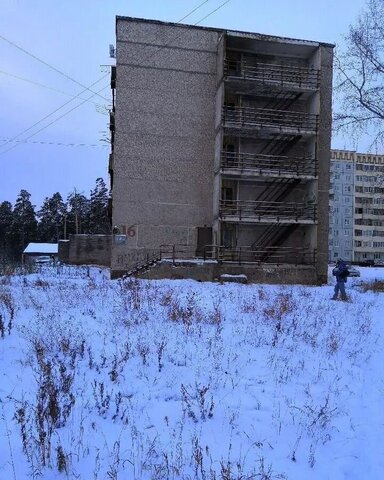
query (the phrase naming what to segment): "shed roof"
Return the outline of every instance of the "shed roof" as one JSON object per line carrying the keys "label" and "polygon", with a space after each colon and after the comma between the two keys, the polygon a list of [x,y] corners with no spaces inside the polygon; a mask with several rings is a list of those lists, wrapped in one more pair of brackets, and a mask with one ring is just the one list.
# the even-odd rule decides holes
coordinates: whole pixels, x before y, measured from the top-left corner
{"label": "shed roof", "polygon": [[58,244],[56,243],[29,243],[27,247],[24,249],[23,253],[36,253],[53,254],[57,254],[58,252]]}

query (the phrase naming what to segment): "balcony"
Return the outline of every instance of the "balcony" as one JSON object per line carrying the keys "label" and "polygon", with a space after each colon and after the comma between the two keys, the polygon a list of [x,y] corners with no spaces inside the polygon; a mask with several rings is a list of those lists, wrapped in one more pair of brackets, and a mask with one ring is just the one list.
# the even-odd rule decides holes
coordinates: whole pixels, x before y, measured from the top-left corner
{"label": "balcony", "polygon": [[265,85],[298,90],[317,90],[319,87],[319,70],[311,68],[294,66],[293,65],[261,63],[251,64],[245,59],[237,61],[235,60],[225,60],[224,65],[224,76],[229,81],[247,81]]}
{"label": "balcony", "polygon": [[272,264],[282,264],[305,265],[315,264],[316,260],[316,249],[310,250],[300,247],[294,247],[272,246],[261,248],[242,247],[230,248],[219,246],[221,247],[217,247],[216,255],[219,262],[224,262],[240,264],[263,264],[267,263]]}
{"label": "balcony", "polygon": [[237,133],[241,130],[241,133],[247,131],[257,132],[261,130],[274,133],[302,134],[313,135],[316,133],[318,126],[318,115],[293,111],[234,106],[224,106],[222,112],[222,122],[224,127]]}
{"label": "balcony", "polygon": [[220,205],[219,216],[222,221],[236,223],[281,223],[288,224],[292,223],[313,224],[316,222],[316,205],[312,203],[284,202],[258,201],[241,201],[221,200]]}
{"label": "balcony", "polygon": [[223,152],[221,156],[221,173],[227,176],[245,176],[252,177],[256,176],[269,177],[276,177],[303,178],[314,179],[317,175],[317,168],[316,161],[310,156],[296,157],[277,155]]}

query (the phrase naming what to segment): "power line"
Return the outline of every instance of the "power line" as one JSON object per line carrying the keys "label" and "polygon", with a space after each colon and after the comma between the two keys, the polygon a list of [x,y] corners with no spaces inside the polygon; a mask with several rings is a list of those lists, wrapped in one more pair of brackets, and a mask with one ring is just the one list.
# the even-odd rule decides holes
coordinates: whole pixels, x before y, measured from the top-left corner
{"label": "power line", "polygon": [[[0,70],[0,74],[8,76],[37,86],[48,89],[55,92],[62,94],[67,96],[74,97],[74,95],[63,91],[35,81],[33,80],[27,79],[11,73]],[[99,105],[98,103],[90,101],[90,103],[92,103],[97,106]],[[81,99],[83,98],[79,97],[77,98]]]}
{"label": "power line", "polygon": [[[9,40],[0,34],[0,39],[1,39],[19,50],[35,59],[37,61],[43,64],[49,68],[56,72],[75,83],[80,86],[86,90],[91,92],[94,93],[91,89],[67,74],[56,67],[41,59],[32,53],[28,51],[24,48],[18,45],[14,42],[10,40]],[[96,93],[96,94],[105,100],[109,101],[108,100],[107,98],[100,95]]]}
{"label": "power line", "polygon": [[[44,126],[40,129],[26,138],[25,137],[24,141],[28,140],[50,126],[82,105],[87,102],[92,98],[100,93],[100,92],[109,87],[109,84],[102,88],[98,91],[93,93],[90,97],[84,100],[80,103],[60,116],[55,119],[47,125]],[[0,153],[0,156],[6,153],[15,148],[19,145],[17,142],[16,144],[4,151]],[[38,124],[41,122],[37,122],[34,126]],[[90,86],[92,86],[98,82],[95,82],[95,83]],[[12,142],[15,138],[15,137],[11,140]],[[33,128],[34,127],[30,127],[29,129]]]}
{"label": "power line", "polygon": [[[93,92],[93,95],[83,101],[65,113],[37,131],[25,139],[23,140],[28,140],[50,126],[88,101],[96,95],[99,95],[99,92],[110,86],[108,85],[97,92]],[[14,140],[24,133],[30,130],[50,116],[80,96],[86,90],[91,91],[90,88],[97,83],[109,75],[107,74],[101,78],[88,87],[87,87],[75,97],[71,100],[67,102],[63,105],[50,114],[45,117],[30,127],[14,137],[10,141]],[[219,6],[197,22],[193,25],[197,25],[230,2],[232,0],[226,0]],[[205,0],[190,12],[181,19],[178,23],[188,17],[206,3],[210,0]],[[0,156],[6,153],[19,145],[18,143],[8,149],[2,152],[0,152]],[[170,42],[160,47],[159,49],[166,47]],[[180,34],[176,37],[172,38],[173,41],[181,36]],[[10,42],[0,35],[3,40]],[[151,56],[153,56],[158,52],[154,52],[156,53]]]}
{"label": "power line", "polygon": [[[63,104],[63,105],[44,117],[40,120],[10,139],[3,147],[8,143],[12,142],[25,133],[29,131],[42,122],[48,118],[53,115],[59,110],[63,108],[81,95],[86,90],[90,90],[91,87],[109,75],[108,73],[100,79],[89,87],[85,87],[85,89],[76,96],[69,101]],[[179,22],[183,20],[189,16],[211,0],[204,0],[204,1],[179,20]],[[5,151],[0,152],[0,156],[17,147],[19,143],[17,143]],[[42,129],[38,130],[34,135],[38,133],[49,126],[55,122],[52,122]],[[0,35],[0,39],[1,38],[9,43],[14,44],[9,41]],[[77,107],[81,106],[85,102],[81,102]],[[20,47],[13,45],[19,48],[24,51],[25,50]],[[68,113],[74,110],[75,108],[72,108]],[[56,121],[66,115],[66,114],[57,119]],[[32,135],[27,138],[28,140]]]}
{"label": "power line", "polygon": [[[168,36],[168,40],[165,44],[157,46],[157,51],[146,57],[140,62],[138,66],[142,65],[148,60],[155,56],[162,48],[169,46],[171,42],[173,42],[183,36],[184,32],[180,34],[175,36]],[[226,0],[216,8],[192,25],[196,26],[198,25],[207,18],[219,10],[232,0]],[[176,23],[178,24],[200,8],[211,0],[205,0]]]}
{"label": "power line", "polygon": [[[78,98],[83,94],[85,90],[84,90],[70,100],[66,102],[62,105],[29,127],[13,137],[12,137],[8,143],[12,142],[25,133],[31,130],[36,126],[43,122],[45,120],[50,117],[63,108]],[[92,87],[110,75],[106,74],[91,85],[90,87]],[[79,106],[87,102],[91,98],[98,94],[96,93],[84,101],[77,105]],[[17,146],[17,144],[11,147],[11,148],[4,151],[0,152],[0,156]],[[103,87],[100,91],[105,89],[107,87]],[[6,145],[6,144],[2,146],[4,147]],[[71,109],[71,111],[75,109]]]}
{"label": "power line", "polygon": [[208,14],[196,23],[193,25],[197,25],[199,24],[206,19],[226,5],[226,4],[230,2],[232,0],[227,0],[225,1],[215,9]]}
{"label": "power line", "polygon": [[[104,144],[98,145],[100,144],[75,143],[54,142],[50,141],[38,141],[18,140],[17,140],[12,141],[18,144],[27,144],[46,145],[55,146],[72,147],[76,147],[99,148],[107,148],[110,146],[108,145]],[[6,138],[1,138],[0,142],[8,142],[11,140]]]}
{"label": "power line", "polygon": [[191,15],[199,9],[205,4],[209,2],[211,0],[205,0],[195,8],[186,15],[176,22],[176,23],[180,23]]}

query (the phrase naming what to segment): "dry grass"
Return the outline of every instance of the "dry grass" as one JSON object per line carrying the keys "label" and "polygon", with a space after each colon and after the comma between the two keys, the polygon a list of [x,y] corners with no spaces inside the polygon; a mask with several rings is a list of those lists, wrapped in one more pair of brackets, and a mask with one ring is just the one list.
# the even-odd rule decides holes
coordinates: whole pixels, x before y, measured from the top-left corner
{"label": "dry grass", "polygon": [[384,292],[384,281],[382,280],[373,280],[375,281],[367,282],[363,282],[360,286],[363,292],[372,291],[376,293],[379,293]]}

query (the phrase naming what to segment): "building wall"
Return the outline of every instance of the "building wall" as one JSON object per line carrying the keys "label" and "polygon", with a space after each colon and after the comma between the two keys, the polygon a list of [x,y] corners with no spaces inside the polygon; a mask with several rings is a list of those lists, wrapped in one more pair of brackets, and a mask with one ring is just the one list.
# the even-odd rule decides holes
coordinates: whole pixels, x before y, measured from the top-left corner
{"label": "building wall", "polygon": [[317,54],[320,63],[321,75],[319,98],[319,130],[316,145],[318,164],[317,205],[318,224],[316,244],[317,250],[317,270],[319,278],[326,283],[327,279],[328,257],[329,206],[329,163],[331,138],[332,106],[332,76],[333,52],[332,48],[321,46]]}
{"label": "building wall", "polygon": [[[332,46],[313,42],[165,23],[118,16],[116,27],[117,42],[116,95],[114,112],[115,126],[113,134],[113,200],[112,219],[114,230],[111,265],[113,271],[127,271],[144,260],[163,245],[176,244],[197,247],[198,228],[212,227],[214,244],[223,244],[229,236],[233,247],[257,245],[257,233],[264,230],[266,224],[280,224],[280,219],[260,219],[260,213],[245,221],[251,227],[242,228],[243,218],[226,219],[222,205],[232,201],[245,203],[251,216],[253,206],[247,206],[261,196],[269,203],[294,203],[317,208],[317,215],[298,220],[295,212],[287,221],[301,223],[299,231],[283,226],[275,240],[277,248],[304,247],[317,252],[315,265],[316,281],[327,281],[329,164],[331,112]],[[272,176],[265,182],[266,173],[224,174],[221,159],[227,142],[233,142],[237,154],[251,153],[254,159],[267,149],[272,159],[275,153],[282,161],[288,145],[287,159],[301,156],[317,163],[317,172],[300,178]],[[285,81],[284,87],[267,77],[267,82],[243,84],[239,91],[234,83],[229,86],[226,60],[236,58],[251,62],[251,69],[273,65],[276,71],[291,68],[290,74],[297,77],[313,67],[320,72],[320,84],[302,86],[299,80]],[[256,127],[243,120],[237,132],[227,128],[224,109],[233,107],[238,110],[273,109],[275,117]],[[293,117],[302,119],[303,123],[292,127],[288,120]],[[274,182],[274,195],[264,194]],[[282,125],[276,119],[284,109]],[[282,238],[283,233],[289,231],[289,239]],[[279,154],[270,148],[274,142]],[[285,193],[279,192],[279,181]],[[315,116],[319,122],[311,123]]]}
{"label": "building wall", "polygon": [[[93,235],[79,234],[77,235],[70,235],[69,242],[68,263],[74,265],[91,265],[110,266],[111,250],[111,243],[112,235]],[[58,258],[62,261],[66,261],[64,259]]]}
{"label": "building wall", "polygon": [[354,200],[355,158],[355,152],[346,152],[332,151],[331,160],[330,213],[329,238],[329,260],[334,261],[339,258],[343,258],[347,261],[353,261],[354,257],[353,253],[354,231]]}
{"label": "building wall", "polygon": [[330,222],[329,239],[329,258],[331,262],[340,257],[348,261],[354,261],[358,262],[380,260],[384,260],[384,223],[383,219],[384,213],[384,187],[382,179],[384,178],[384,155],[377,155],[363,154],[352,151],[333,150],[331,158]]}
{"label": "building wall", "polygon": [[354,223],[354,260],[359,262],[362,261],[371,261],[384,260],[384,166],[384,155],[375,155],[356,153],[355,180],[355,200]]}
{"label": "building wall", "polygon": [[113,223],[123,234],[130,230],[125,243],[114,244],[112,251],[112,269],[129,268],[136,260],[164,244],[197,245],[197,227],[211,226],[213,222],[213,189],[214,131],[218,32],[211,30],[198,30],[180,26],[117,18],[116,126],[114,156]]}

